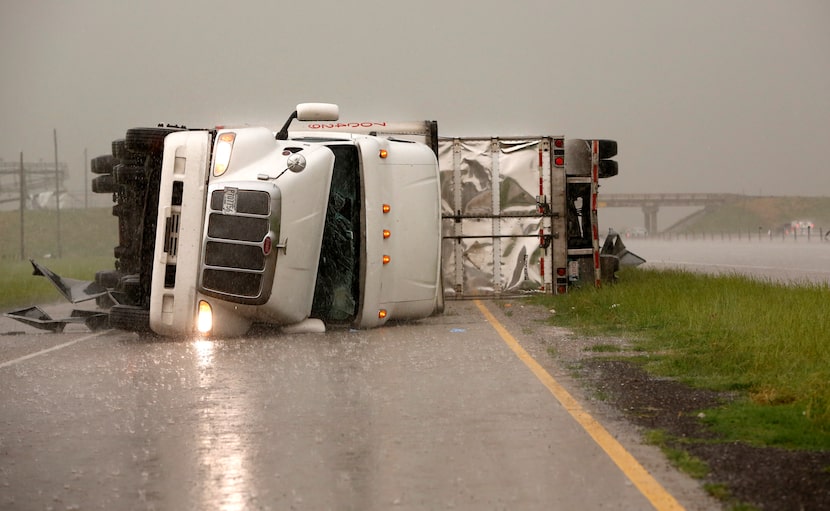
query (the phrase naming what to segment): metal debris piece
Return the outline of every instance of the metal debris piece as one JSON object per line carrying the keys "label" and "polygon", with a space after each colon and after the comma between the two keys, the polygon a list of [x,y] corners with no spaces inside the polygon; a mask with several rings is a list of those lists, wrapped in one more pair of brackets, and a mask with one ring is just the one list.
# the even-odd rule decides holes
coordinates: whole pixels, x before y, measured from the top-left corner
{"label": "metal debris piece", "polygon": [[34,268],[33,275],[46,277],[58,290],[66,299],[72,303],[77,303],[93,299],[108,294],[107,289],[92,281],[84,281],[61,277],[45,267],[30,259],[30,261]]}
{"label": "metal debris piece", "polygon": [[70,323],[82,323],[92,331],[104,329],[109,327],[108,314],[103,312],[83,310],[73,310],[69,318],[55,319],[37,306],[33,306],[13,311],[4,314],[4,316],[11,318],[33,327],[57,333],[63,332],[66,325]]}

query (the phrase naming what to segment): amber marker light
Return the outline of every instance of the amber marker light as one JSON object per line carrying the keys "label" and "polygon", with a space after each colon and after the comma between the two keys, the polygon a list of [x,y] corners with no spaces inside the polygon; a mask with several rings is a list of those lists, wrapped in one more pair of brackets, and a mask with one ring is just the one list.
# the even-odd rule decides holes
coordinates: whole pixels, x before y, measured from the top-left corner
{"label": "amber marker light", "polygon": [[383,231],[383,237],[384,239],[388,239],[391,235],[391,233],[389,230],[385,229]]}
{"label": "amber marker light", "polygon": [[387,158],[388,154],[388,151],[385,149],[380,149],[379,153],[379,157],[382,159],[383,159]]}
{"label": "amber marker light", "polygon": [[384,309],[380,309],[378,312],[378,317],[379,319],[383,319],[387,317],[387,311]]}
{"label": "amber marker light", "polygon": [[383,204],[382,207],[382,212],[385,214],[389,213],[391,210],[391,206],[388,204]]}
{"label": "amber marker light", "polygon": [[384,254],[382,258],[382,261],[384,265],[388,264],[391,260],[390,256]]}

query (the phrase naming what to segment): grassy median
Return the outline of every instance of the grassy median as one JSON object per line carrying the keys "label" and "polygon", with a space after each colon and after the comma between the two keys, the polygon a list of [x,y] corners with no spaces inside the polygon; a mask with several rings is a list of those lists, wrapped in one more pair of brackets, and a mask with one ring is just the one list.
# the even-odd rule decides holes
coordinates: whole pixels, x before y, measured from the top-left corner
{"label": "grassy median", "polygon": [[61,211],[61,234],[57,236],[57,212],[48,210],[28,211],[24,213],[23,237],[21,245],[20,211],[0,212],[0,262],[0,313],[21,307],[63,300],[61,296],[45,278],[32,276],[32,267],[27,259],[34,259],[62,276],[83,280],[92,280],[97,270],[114,268],[113,248],[117,243],[117,218],[112,216],[111,208],[92,208],[88,209],[69,209]]}
{"label": "grassy median", "polygon": [[632,348],[625,358],[638,362],[650,373],[674,378],[696,387],[735,392],[740,397],[721,408],[705,411],[705,420],[728,440],[739,440],[753,444],[802,449],[830,449],[830,320],[827,309],[830,290],[827,285],[788,286],[752,280],[741,276],[709,276],[680,271],[623,269],[618,285],[605,285],[601,290],[585,288],[560,296],[544,296],[536,299],[554,311],[551,321],[586,335],[622,337],[631,341]]}

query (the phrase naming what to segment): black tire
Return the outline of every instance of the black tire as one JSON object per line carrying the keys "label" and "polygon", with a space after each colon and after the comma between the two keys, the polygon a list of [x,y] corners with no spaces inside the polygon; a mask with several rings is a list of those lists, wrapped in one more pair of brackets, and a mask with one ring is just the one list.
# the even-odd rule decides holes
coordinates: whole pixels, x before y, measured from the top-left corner
{"label": "black tire", "polygon": [[166,128],[156,127],[158,128],[133,128],[128,130],[126,134],[126,147],[128,151],[135,153],[154,153],[162,151],[165,137],[178,129]]}
{"label": "black tire", "polygon": [[113,170],[113,176],[116,184],[130,186],[143,184],[146,180],[146,174],[144,166],[125,164],[117,164]]}
{"label": "black tire", "polygon": [[117,189],[115,182],[111,174],[102,174],[92,180],[91,186],[93,193],[114,193]]}
{"label": "black tire", "polygon": [[112,153],[114,158],[119,161],[127,155],[126,145],[126,141],[123,139],[117,139],[112,142]]}
{"label": "black tire", "polygon": [[617,155],[618,149],[618,145],[616,140],[598,139],[599,147],[599,158],[604,159],[611,158]]}
{"label": "black tire", "polygon": [[109,174],[113,172],[113,168],[116,163],[115,157],[111,155],[103,155],[92,159],[90,163],[90,169],[93,174]]}
{"label": "black tire", "polygon": [[109,315],[109,321],[110,327],[127,331],[142,333],[150,332],[150,317],[149,310],[142,307],[118,304],[111,307]]}
{"label": "black tire", "polygon": [[601,178],[607,178],[615,176],[618,174],[618,162],[614,160],[602,160],[599,162],[598,177]]}

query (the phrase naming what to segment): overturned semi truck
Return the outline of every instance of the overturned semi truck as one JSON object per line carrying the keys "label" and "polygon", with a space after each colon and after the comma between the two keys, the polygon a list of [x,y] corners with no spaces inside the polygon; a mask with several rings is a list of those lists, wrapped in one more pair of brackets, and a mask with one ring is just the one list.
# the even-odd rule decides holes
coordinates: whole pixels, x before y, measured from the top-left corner
{"label": "overturned semi truck", "polygon": [[[614,277],[624,248],[619,240],[601,249],[596,206],[599,180],[618,174],[616,141],[569,139],[560,136],[463,138],[439,136],[436,122],[341,122],[337,105],[310,102],[299,106],[280,129],[247,126],[191,129],[175,125],[131,129],[112,143],[112,153],[92,159],[92,191],[112,195],[119,228],[114,269],[98,271],[94,282],[85,283],[62,278],[35,264],[36,272],[52,280],[72,302],[94,298],[108,313],[110,327],[169,336],[239,336],[256,324],[276,325],[290,332],[325,331],[327,325],[348,325],[355,328],[375,327],[392,320],[418,319],[442,312],[445,299],[567,292],[572,286],[595,285]],[[15,315],[31,324],[54,321],[26,308]]]}

